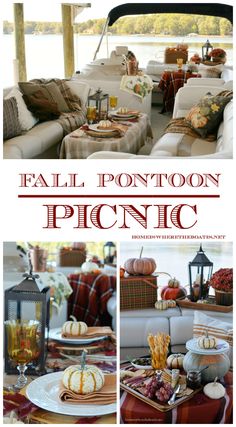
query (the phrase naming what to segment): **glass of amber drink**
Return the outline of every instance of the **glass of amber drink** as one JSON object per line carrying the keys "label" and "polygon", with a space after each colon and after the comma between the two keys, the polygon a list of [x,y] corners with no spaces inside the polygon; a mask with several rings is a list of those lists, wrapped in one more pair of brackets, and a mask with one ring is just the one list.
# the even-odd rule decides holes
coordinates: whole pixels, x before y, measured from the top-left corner
{"label": "glass of amber drink", "polygon": [[7,341],[7,349],[8,355],[11,360],[16,363],[19,374],[15,387],[20,389],[24,387],[27,382],[27,378],[24,374],[27,368],[27,364],[35,360],[39,357],[40,350],[39,350],[37,330],[38,331],[39,322],[32,320],[9,320],[5,322]]}
{"label": "glass of amber drink", "polygon": [[118,101],[118,97],[113,95],[109,97],[109,104],[112,110],[115,110],[116,106],[117,108]]}

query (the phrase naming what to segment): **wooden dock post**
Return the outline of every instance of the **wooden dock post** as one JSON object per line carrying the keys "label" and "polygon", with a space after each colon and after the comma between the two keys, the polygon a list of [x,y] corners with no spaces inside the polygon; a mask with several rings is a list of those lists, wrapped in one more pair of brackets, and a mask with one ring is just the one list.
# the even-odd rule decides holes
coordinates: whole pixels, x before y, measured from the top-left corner
{"label": "wooden dock post", "polygon": [[72,10],[72,6],[64,4],[62,4],[62,14],[63,36],[64,58],[64,68],[65,78],[69,78],[73,75],[75,66],[74,63],[74,42],[73,33]]}
{"label": "wooden dock post", "polygon": [[19,77],[19,81],[26,81],[27,79],[26,66],[25,47],[24,26],[24,18],[23,3],[13,3],[14,7],[14,25],[15,41],[16,59],[18,62]]}

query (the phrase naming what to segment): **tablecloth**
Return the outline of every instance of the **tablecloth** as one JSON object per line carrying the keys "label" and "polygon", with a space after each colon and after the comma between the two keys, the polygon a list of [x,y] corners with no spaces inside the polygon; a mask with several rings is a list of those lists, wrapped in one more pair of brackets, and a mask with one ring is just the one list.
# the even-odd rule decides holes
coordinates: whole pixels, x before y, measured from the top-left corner
{"label": "tablecloth", "polygon": [[116,277],[104,274],[87,274],[81,273],[79,274],[72,274],[68,276],[68,279],[73,291],[68,300],[68,319],[70,315],[75,316],[77,320],[84,321],[88,326],[111,325],[111,318],[107,310],[107,302],[114,292],[116,285]]}
{"label": "tablecloth", "polygon": [[225,385],[226,389],[225,397],[217,400],[210,399],[201,392],[198,393],[189,400],[173,409],[172,411],[165,412],[161,412],[150,406],[133,396],[125,392],[121,396],[121,423],[146,424],[232,424],[233,398],[233,372],[229,372],[224,378],[223,384]]}
{"label": "tablecloth", "polygon": [[183,71],[179,70],[181,71],[164,71],[162,74],[161,79],[158,86],[163,92],[163,106],[162,113],[166,111],[172,111],[174,106],[174,102],[177,91],[184,85],[189,78],[193,78],[202,77],[198,74],[196,74],[192,73]]}
{"label": "tablecloth", "polygon": [[78,132],[73,132],[65,137],[62,142],[60,150],[60,159],[85,159],[94,152],[103,151],[126,152],[136,154],[148,139],[152,139],[153,136],[150,121],[148,115],[143,113],[139,117],[138,121],[132,122],[127,122],[128,129],[122,137],[118,138],[97,138],[89,136],[83,131],[80,132],[78,137]]}

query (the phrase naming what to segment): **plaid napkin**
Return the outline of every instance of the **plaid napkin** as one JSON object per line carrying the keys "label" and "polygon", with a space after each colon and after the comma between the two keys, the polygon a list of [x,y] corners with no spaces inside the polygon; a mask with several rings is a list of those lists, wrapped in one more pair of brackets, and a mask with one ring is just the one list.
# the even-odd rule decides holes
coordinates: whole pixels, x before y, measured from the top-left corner
{"label": "plaid napkin", "polygon": [[80,404],[102,405],[114,403],[116,402],[116,374],[106,374],[105,377],[105,382],[103,387],[98,391],[84,395],[76,393],[72,391],[67,389],[63,385],[61,389],[59,396],[62,401],[65,402]]}

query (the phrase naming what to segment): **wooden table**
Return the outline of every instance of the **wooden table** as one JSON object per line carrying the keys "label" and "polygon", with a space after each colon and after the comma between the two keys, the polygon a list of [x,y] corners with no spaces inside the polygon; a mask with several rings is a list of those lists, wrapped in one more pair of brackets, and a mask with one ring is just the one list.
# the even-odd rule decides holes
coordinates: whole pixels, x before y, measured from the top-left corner
{"label": "wooden table", "polygon": [[184,84],[190,78],[198,78],[202,75],[194,73],[186,72],[182,70],[178,71],[164,71],[162,74],[161,79],[158,86],[163,92],[163,104],[162,113],[173,110],[175,97],[177,92]]}
{"label": "wooden table", "polygon": [[152,133],[149,116],[143,112],[136,122],[127,122],[127,130],[123,136],[119,138],[97,138],[87,135],[82,129],[79,133],[75,131],[66,136],[63,140],[60,149],[60,159],[86,159],[87,157],[95,152],[102,151],[127,152],[128,153],[136,154],[145,143],[148,138],[152,138]]}
{"label": "wooden table", "polygon": [[143,402],[125,391],[121,397],[121,423],[140,424],[232,424],[233,400],[233,372],[228,372],[224,379],[224,383],[226,391],[225,397],[215,400],[209,398],[201,391],[195,395],[189,400],[170,411],[166,412],[162,412]]}

